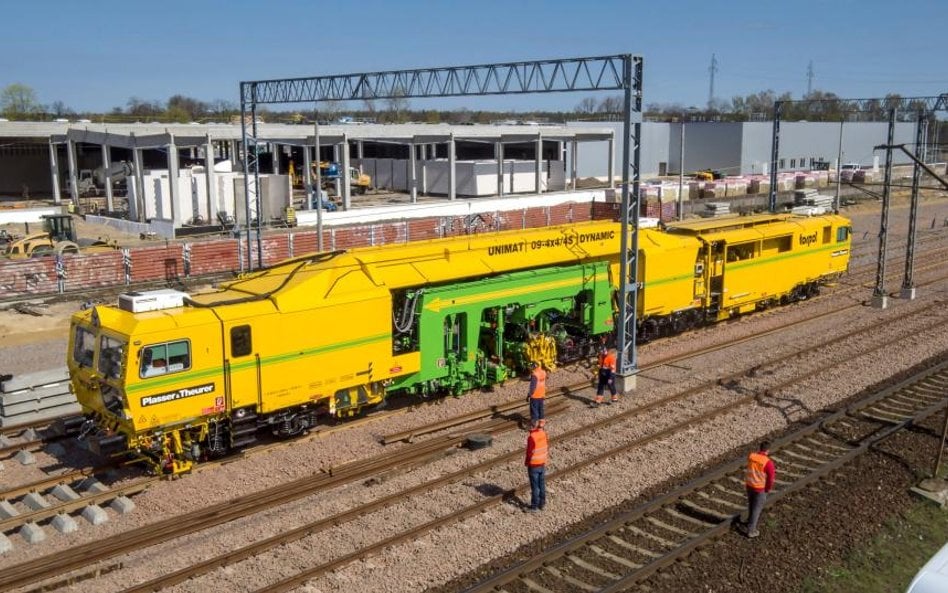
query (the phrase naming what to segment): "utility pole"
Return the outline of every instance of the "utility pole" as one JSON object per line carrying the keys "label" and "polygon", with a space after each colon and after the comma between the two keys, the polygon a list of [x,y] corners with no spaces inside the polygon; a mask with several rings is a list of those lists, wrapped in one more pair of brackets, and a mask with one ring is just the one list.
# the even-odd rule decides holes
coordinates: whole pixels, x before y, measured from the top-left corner
{"label": "utility pole", "polygon": [[718,70],[716,56],[713,52],[709,69],[710,77],[710,83],[708,103],[708,108],[710,111],[713,107],[714,93],[714,83],[715,75]]}
{"label": "utility pole", "polygon": [[838,214],[840,209],[841,177],[842,156],[843,128],[844,121],[841,119],[840,124],[838,148],[838,155],[836,165],[836,188],[833,206],[834,213]]}
{"label": "utility pole", "polygon": [[806,95],[808,99],[812,95],[813,80],[815,76],[813,68],[813,62],[814,61],[810,60],[808,65],[807,74],[807,93]]}
{"label": "utility pole", "polygon": [[685,121],[684,114],[682,114],[680,122],[680,133],[679,176],[678,199],[678,219],[679,221],[683,220],[683,183],[684,157]]}

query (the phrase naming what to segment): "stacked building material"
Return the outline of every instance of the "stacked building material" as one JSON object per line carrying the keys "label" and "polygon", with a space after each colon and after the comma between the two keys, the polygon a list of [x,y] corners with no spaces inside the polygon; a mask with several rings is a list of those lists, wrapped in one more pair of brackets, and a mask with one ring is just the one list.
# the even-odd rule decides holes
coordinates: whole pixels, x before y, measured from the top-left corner
{"label": "stacked building material", "polygon": [[767,194],[770,190],[770,181],[769,176],[752,176],[749,181],[748,186],[748,194]]}
{"label": "stacked building material", "polygon": [[747,178],[741,176],[739,177],[728,177],[725,179],[726,191],[726,197],[735,197],[746,196],[748,193],[748,187],[749,183]]}
{"label": "stacked building material", "polygon": [[798,189],[808,188],[812,188],[816,187],[816,176],[811,173],[797,173],[795,176],[795,188]]}
{"label": "stacked building material", "polygon": [[727,193],[727,187],[725,182],[705,182],[700,196],[705,199],[717,199],[726,197]]}
{"label": "stacked building material", "polygon": [[704,182],[696,181],[692,181],[688,183],[686,190],[686,196],[688,199],[695,200],[699,199],[703,196],[702,189],[703,191]]}
{"label": "stacked building material", "polygon": [[[662,220],[662,221],[677,220],[678,217],[677,202],[673,201],[650,201],[645,203],[644,216],[651,219]],[[640,226],[643,226],[640,219]]]}
{"label": "stacked building material", "polygon": [[65,415],[78,414],[81,410],[71,390],[67,368],[61,368],[12,377],[0,383],[0,426],[8,427],[32,423]]}
{"label": "stacked building material", "polygon": [[702,217],[720,217],[730,215],[730,205],[725,202],[708,202],[704,204],[705,208],[699,213]]}
{"label": "stacked building material", "polygon": [[780,173],[777,178],[777,192],[790,191],[795,189],[795,182],[796,184],[795,174],[789,173]]}

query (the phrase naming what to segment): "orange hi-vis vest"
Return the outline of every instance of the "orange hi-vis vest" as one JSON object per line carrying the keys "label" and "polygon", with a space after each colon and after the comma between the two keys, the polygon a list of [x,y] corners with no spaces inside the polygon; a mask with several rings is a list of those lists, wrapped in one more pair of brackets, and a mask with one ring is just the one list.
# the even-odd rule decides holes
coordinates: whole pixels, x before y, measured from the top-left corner
{"label": "orange hi-vis vest", "polygon": [[768,456],[759,452],[751,452],[748,457],[748,463],[745,474],[745,482],[746,486],[759,490],[763,490],[766,486],[766,475],[765,468],[770,460]]}
{"label": "orange hi-vis vest", "polygon": [[535,429],[530,431],[528,438],[526,465],[530,467],[542,466],[546,464],[548,453],[548,440],[547,433],[541,429]]}
{"label": "orange hi-vis vest", "polygon": [[599,362],[600,368],[609,370],[615,373],[616,367],[616,357],[614,353],[610,351],[599,354]]}
{"label": "orange hi-vis vest", "polygon": [[537,367],[532,372],[532,377],[536,380],[536,385],[530,397],[534,399],[544,398],[546,393],[545,380],[546,382],[546,372],[541,367]]}

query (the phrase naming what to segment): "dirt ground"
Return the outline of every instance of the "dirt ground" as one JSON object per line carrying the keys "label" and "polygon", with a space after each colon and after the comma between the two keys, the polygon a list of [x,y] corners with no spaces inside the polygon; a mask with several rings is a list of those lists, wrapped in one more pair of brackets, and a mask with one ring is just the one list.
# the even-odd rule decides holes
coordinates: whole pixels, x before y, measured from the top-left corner
{"label": "dirt ground", "polygon": [[49,304],[32,303],[21,307],[17,310],[12,307],[0,310],[0,342],[5,346],[12,346],[58,339],[65,339],[68,334],[70,316],[80,307],[74,301]]}

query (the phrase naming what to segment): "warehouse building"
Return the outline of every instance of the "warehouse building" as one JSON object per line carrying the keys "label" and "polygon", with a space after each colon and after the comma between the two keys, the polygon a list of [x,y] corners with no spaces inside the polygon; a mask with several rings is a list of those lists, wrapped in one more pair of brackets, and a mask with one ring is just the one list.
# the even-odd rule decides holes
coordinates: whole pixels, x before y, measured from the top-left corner
{"label": "warehouse building", "polygon": [[[644,122],[642,126],[641,174],[643,178],[678,173],[681,169],[681,134],[684,125],[684,173],[709,169],[720,171],[727,175],[769,174],[772,140],[772,122],[704,122],[672,123]],[[811,170],[823,162],[834,169],[840,145],[840,122],[781,122],[778,171],[786,172]],[[842,125],[842,162],[859,164],[868,167],[884,162],[884,151],[872,149],[886,141],[887,122],[847,122]],[[579,177],[602,177],[608,175],[603,163],[608,159],[609,147],[602,143],[584,144],[579,151],[577,169]],[[914,144],[915,122],[896,123],[895,143]],[[620,144],[623,132],[620,122],[573,121],[567,126],[589,126],[611,128]],[[911,162],[901,151],[894,151],[893,158],[895,165]],[[621,155],[615,155],[614,169],[621,172]]]}

